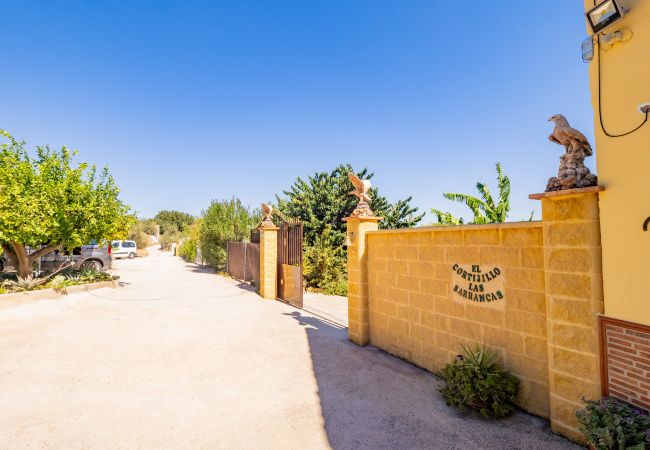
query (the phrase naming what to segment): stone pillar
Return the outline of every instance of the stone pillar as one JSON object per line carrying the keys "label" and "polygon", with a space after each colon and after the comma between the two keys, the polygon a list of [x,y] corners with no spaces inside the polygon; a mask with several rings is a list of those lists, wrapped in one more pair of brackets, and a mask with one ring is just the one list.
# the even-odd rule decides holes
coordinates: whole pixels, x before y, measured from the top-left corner
{"label": "stone pillar", "polygon": [[602,270],[598,194],[604,188],[596,187],[585,188],[531,195],[530,198],[541,199],[544,240],[544,253],[547,317],[549,370],[550,414],[552,430],[575,440],[585,442],[579,430],[575,412],[583,407],[581,398],[596,399],[601,396],[600,361],[597,318],[603,311]]}
{"label": "stone pillar", "polygon": [[260,227],[260,278],[259,294],[264,298],[274,300],[277,298],[277,253],[278,227],[272,224],[263,224]]}
{"label": "stone pillar", "polygon": [[348,329],[349,339],[357,345],[364,346],[369,343],[369,313],[367,267],[366,246],[366,232],[378,230],[378,222],[382,219],[378,217],[353,217],[344,218],[347,223],[347,237],[348,287]]}

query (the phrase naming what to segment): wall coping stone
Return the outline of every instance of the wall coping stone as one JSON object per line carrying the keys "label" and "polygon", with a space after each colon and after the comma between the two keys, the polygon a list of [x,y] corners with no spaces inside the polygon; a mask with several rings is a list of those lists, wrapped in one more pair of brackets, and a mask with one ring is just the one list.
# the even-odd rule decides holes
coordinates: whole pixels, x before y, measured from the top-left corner
{"label": "wall coping stone", "polygon": [[366,216],[349,216],[351,217],[346,217],[341,220],[344,222],[352,221],[369,222],[378,222],[384,219],[384,217]]}
{"label": "wall coping stone", "polygon": [[486,224],[468,224],[447,226],[445,225],[436,225],[421,227],[398,229],[385,229],[367,232],[369,234],[381,234],[404,233],[431,232],[433,231],[438,232],[446,231],[481,230],[507,229],[524,228],[542,228],[542,221],[523,221],[521,222],[510,222]]}
{"label": "wall coping stone", "polygon": [[545,198],[560,196],[576,195],[583,194],[601,192],[605,190],[605,186],[590,186],[592,187],[581,188],[577,188],[557,191],[543,192],[545,193],[530,194],[528,199],[539,200]]}

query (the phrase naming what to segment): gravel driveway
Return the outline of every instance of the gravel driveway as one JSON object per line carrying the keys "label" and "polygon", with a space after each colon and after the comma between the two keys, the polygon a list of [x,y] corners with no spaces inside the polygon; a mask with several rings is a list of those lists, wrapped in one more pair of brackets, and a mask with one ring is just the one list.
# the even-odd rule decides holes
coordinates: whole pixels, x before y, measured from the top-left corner
{"label": "gravel driveway", "polygon": [[155,250],[148,257],[116,262],[116,270],[127,284],[123,287],[69,295],[63,299],[0,304],[0,449],[187,449],[322,449],[559,449],[580,448],[550,433],[547,422],[521,413],[498,423],[462,417],[446,407],[436,391],[437,381],[429,374],[373,348],[358,348],[346,340],[346,328],[276,301],[266,301],[229,279],[202,271]]}

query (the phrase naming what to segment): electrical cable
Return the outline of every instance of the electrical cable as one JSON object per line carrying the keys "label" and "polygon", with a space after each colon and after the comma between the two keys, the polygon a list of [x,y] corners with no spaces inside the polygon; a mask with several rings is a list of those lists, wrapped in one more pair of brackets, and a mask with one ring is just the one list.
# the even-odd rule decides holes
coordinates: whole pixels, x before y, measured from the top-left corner
{"label": "electrical cable", "polygon": [[[645,118],[641,124],[632,130],[621,134],[612,134],[608,132],[604,124],[603,118],[602,103],[602,65],[601,67],[602,52],[600,42],[600,36],[598,33],[597,37],[598,53],[598,100],[599,120],[600,126],[604,134],[609,137],[613,138],[617,138],[626,136],[631,134],[637,131],[641,128],[648,122],[650,114],[650,110],[645,110]],[[596,0],[594,0],[594,6],[596,6]]]}

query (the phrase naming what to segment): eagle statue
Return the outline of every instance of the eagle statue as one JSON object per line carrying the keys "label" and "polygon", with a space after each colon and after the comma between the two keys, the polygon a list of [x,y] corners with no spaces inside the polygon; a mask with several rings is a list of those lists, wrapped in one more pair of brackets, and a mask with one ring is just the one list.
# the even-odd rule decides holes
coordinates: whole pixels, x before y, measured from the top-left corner
{"label": "eagle statue", "polygon": [[360,179],[357,175],[352,172],[348,173],[348,177],[354,186],[355,190],[349,193],[349,195],[353,195],[358,197],[361,202],[365,202],[370,203],[371,199],[369,195],[369,191],[371,187],[371,182],[368,180],[364,180]]}
{"label": "eagle statue", "polygon": [[260,228],[264,229],[265,228],[275,228],[275,224],[273,223],[272,216],[273,209],[271,205],[265,203],[261,203],[262,212],[264,217],[260,225]]}
{"label": "eagle statue", "polygon": [[551,117],[549,121],[554,122],[555,126],[553,131],[549,138],[550,141],[565,147],[565,152],[560,159],[560,166],[557,177],[550,178],[547,184],[546,192],[593,186],[597,185],[597,178],[584,164],[585,158],[594,154],[591,146],[586,137],[579,131],[571,127],[567,119],[562,114],[558,114]]}

